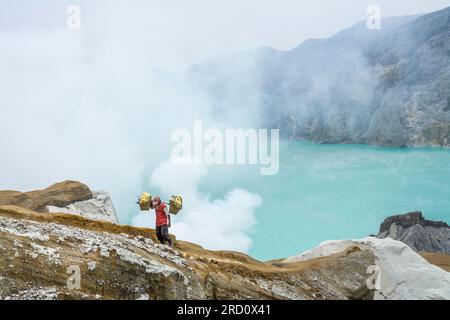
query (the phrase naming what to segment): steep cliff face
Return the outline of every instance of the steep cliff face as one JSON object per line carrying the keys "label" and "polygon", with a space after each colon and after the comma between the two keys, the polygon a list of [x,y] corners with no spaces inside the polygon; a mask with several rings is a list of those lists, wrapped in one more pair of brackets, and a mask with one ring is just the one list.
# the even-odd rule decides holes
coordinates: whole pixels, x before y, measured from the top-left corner
{"label": "steep cliff face", "polygon": [[448,146],[450,142],[450,114],[448,109],[450,80],[450,7],[440,11],[422,16],[407,24],[401,26],[386,37],[370,52],[366,54],[371,67],[375,70],[380,70],[378,85],[374,98],[377,103],[368,128],[363,138],[372,143],[390,144],[398,140],[398,145],[417,145]]}
{"label": "steep cliff face", "polygon": [[364,143],[380,145],[407,146],[450,146],[450,20],[450,7],[440,11],[420,16],[389,18],[382,20],[381,30],[368,30],[364,21],[327,39],[311,39],[289,51],[278,51],[266,48],[251,53],[221,58],[191,67],[191,76],[204,92],[209,93],[215,104],[221,117],[232,114],[242,108],[250,108],[262,117],[260,125],[280,128],[285,136],[325,143]]}
{"label": "steep cliff face", "polygon": [[450,227],[445,223],[426,220],[423,216],[421,212],[413,212],[406,214],[393,216],[388,218],[381,224],[379,233],[377,237],[382,239],[386,238],[390,238],[401,241],[417,252],[422,252],[420,251],[445,253],[450,254]]}
{"label": "steep cliff face", "polygon": [[[0,299],[370,299],[374,294],[366,287],[367,267],[374,264],[374,255],[368,250],[352,248],[331,257],[305,263],[262,263],[240,253],[207,250],[189,243],[177,241],[174,248],[156,244],[154,231],[87,219],[73,215],[39,213],[14,206],[0,206]],[[75,286],[78,273],[80,287]]]}

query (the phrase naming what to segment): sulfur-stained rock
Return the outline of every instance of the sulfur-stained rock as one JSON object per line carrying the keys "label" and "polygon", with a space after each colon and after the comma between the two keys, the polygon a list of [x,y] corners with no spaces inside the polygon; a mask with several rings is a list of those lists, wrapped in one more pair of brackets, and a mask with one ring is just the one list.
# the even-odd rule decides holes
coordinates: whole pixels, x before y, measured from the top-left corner
{"label": "sulfur-stained rock", "polygon": [[380,227],[378,238],[390,238],[404,242],[406,244],[412,249],[417,252],[425,251],[426,252],[438,252],[450,254],[450,227],[444,222],[426,220],[423,216],[421,212],[413,212],[402,215],[391,216],[384,220]]}

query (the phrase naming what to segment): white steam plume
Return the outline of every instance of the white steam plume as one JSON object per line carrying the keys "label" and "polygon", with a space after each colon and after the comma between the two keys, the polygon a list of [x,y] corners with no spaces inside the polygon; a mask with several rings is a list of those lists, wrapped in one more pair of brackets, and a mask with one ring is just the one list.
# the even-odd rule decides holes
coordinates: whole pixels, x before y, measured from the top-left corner
{"label": "white steam plume", "polygon": [[[184,200],[183,209],[176,217],[172,216],[173,224],[170,231],[176,235],[177,239],[195,242],[209,249],[217,250],[222,249],[248,252],[252,244],[249,234],[252,228],[256,224],[255,211],[263,202],[260,196],[238,188],[231,190],[221,199],[211,199],[205,194],[198,190],[199,182],[207,176],[207,168],[202,165],[183,165],[175,164],[171,161],[166,161],[153,171],[150,180],[151,184],[159,189],[166,197],[172,194],[181,194]],[[154,227],[154,212],[149,214],[141,213],[133,217],[133,224],[139,226]]]}

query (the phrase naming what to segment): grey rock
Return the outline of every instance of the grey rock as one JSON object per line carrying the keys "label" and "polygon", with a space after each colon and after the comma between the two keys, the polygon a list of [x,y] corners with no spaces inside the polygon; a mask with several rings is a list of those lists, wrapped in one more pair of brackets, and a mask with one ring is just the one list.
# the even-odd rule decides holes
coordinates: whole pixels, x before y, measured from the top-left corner
{"label": "grey rock", "polygon": [[381,224],[379,233],[377,237],[381,239],[388,238],[401,241],[417,252],[425,251],[430,252],[438,252],[450,254],[450,227],[444,222],[439,222],[427,220],[424,218],[421,212],[413,212],[406,214],[393,216],[388,218]]}

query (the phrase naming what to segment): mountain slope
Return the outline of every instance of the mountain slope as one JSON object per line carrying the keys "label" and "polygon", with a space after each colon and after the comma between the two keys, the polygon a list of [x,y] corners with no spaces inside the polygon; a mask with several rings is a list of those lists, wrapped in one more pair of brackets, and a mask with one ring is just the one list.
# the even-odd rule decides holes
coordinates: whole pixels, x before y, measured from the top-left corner
{"label": "mountain slope", "polygon": [[110,195],[104,191],[91,191],[88,186],[76,181],[64,181],[55,184],[45,189],[28,192],[11,191],[11,190],[0,191],[0,205],[15,205],[39,212],[55,212],[73,214],[86,217],[90,219],[119,223],[118,218]]}
{"label": "mountain slope", "polygon": [[363,22],[341,32],[330,38],[308,40],[294,49],[284,52],[266,48],[253,52],[220,58],[194,66],[189,70],[192,81],[204,92],[209,94],[221,117],[235,113],[242,109],[248,109],[259,114],[259,125],[280,128],[285,136],[325,143],[362,143],[399,146],[449,146],[450,139],[450,7],[439,11],[425,15],[383,19],[381,30],[368,30]]}
{"label": "mountain slope", "polygon": [[[243,254],[223,251],[209,251],[193,244],[177,241],[174,249],[156,244],[154,230],[121,226],[107,222],[95,221],[72,215],[39,213],[14,206],[0,206],[0,299],[346,299],[371,298],[373,294],[365,285],[367,266],[374,263],[374,257],[369,251],[352,248],[333,257],[312,262],[276,265],[259,262]],[[80,272],[80,285],[79,289],[67,285],[69,278],[77,268]]]}
{"label": "mountain slope", "polygon": [[321,244],[317,247],[307,251],[300,255],[288,258],[285,262],[308,261],[314,259],[326,257],[343,251],[350,247],[356,246],[361,249],[370,249],[376,257],[376,262],[372,270],[378,270],[374,278],[372,283],[376,289],[375,298],[393,300],[401,299],[414,300],[443,299],[447,300],[450,299],[450,273],[426,262],[425,259],[417,254],[402,242],[391,239],[379,239],[371,237],[359,240],[328,241]]}

